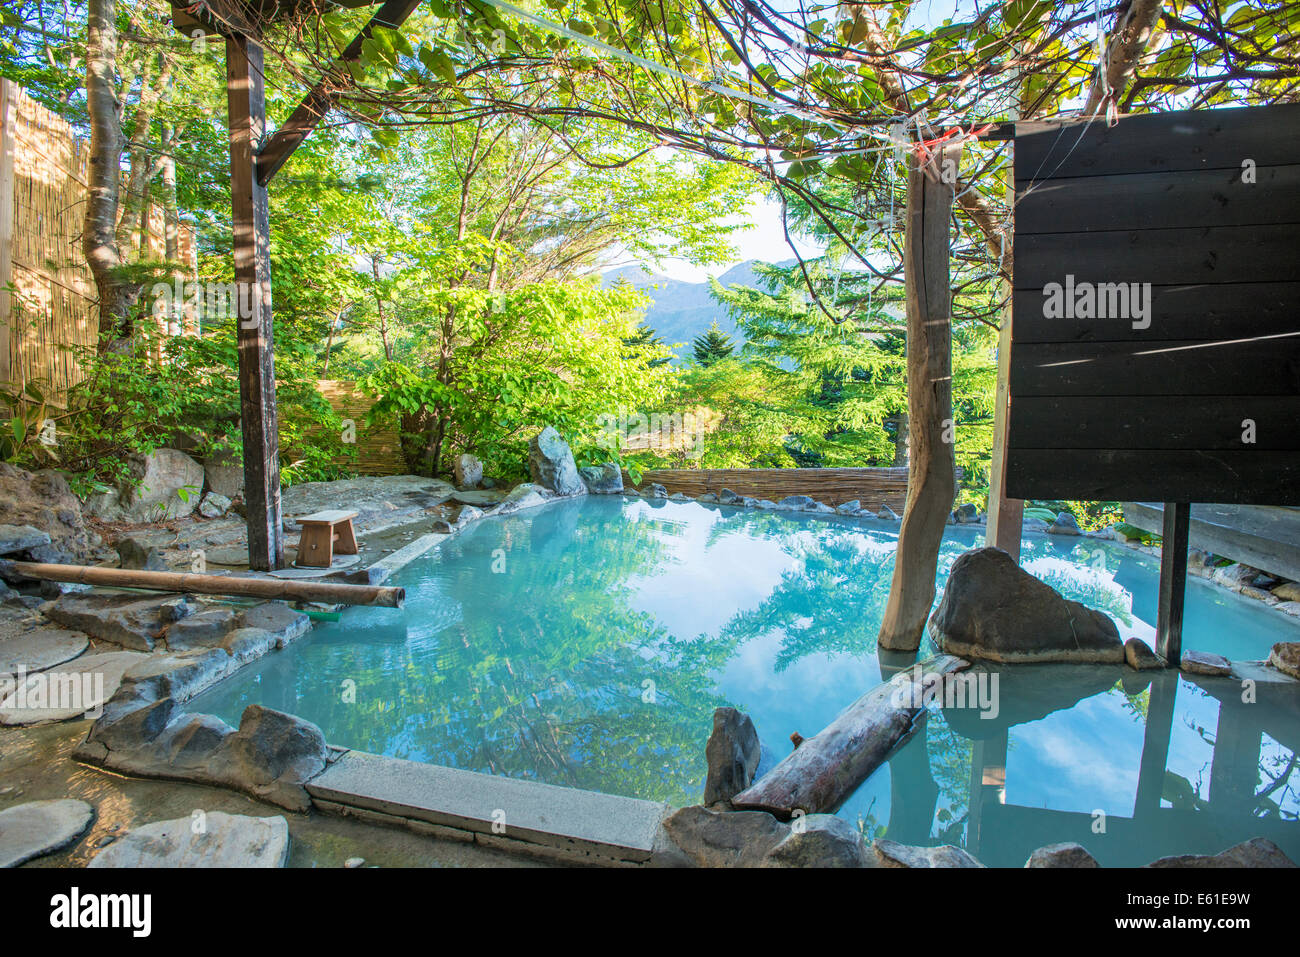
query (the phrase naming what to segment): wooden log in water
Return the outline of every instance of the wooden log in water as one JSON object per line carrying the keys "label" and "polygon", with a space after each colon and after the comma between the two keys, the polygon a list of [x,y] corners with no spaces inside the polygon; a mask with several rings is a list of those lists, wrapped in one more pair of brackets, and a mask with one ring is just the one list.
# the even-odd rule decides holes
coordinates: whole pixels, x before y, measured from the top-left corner
{"label": "wooden log in water", "polygon": [[367,605],[401,608],[405,597],[403,588],[267,578],[246,578],[215,575],[137,570],[0,560],[0,570],[33,579],[115,587],[141,588],[169,592],[181,592],[287,600],[314,601],[336,604]]}
{"label": "wooden log in water", "polygon": [[963,659],[940,654],[894,676],[858,699],[817,735],[803,741],[796,750],[749,788],[732,798],[731,805],[743,810],[764,810],[786,819],[799,810],[806,814],[833,812],[887,757],[890,752],[911,728],[922,699],[921,689],[928,678],[931,683],[968,666]]}

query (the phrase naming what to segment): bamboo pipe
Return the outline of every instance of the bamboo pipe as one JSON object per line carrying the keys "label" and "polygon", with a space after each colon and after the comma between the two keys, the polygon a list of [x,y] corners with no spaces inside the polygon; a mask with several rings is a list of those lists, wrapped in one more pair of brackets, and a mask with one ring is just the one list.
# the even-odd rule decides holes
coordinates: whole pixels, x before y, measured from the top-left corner
{"label": "bamboo pipe", "polygon": [[405,597],[404,588],[292,580],[230,577],[214,575],[120,569],[0,560],[0,571],[13,573],[27,578],[104,586],[137,587],[169,592],[186,592],[217,595],[249,596],[268,599],[315,601],[338,604],[367,605],[401,608]]}

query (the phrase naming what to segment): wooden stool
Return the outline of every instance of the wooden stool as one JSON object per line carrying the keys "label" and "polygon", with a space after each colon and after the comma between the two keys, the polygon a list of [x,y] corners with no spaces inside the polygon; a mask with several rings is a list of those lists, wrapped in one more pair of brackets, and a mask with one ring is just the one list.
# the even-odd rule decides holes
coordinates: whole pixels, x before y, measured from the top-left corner
{"label": "wooden stool", "polygon": [[340,554],[357,554],[358,550],[352,520],[358,513],[352,511],[328,510],[295,519],[302,527],[295,564],[300,567],[316,567],[327,568],[331,566],[335,550]]}

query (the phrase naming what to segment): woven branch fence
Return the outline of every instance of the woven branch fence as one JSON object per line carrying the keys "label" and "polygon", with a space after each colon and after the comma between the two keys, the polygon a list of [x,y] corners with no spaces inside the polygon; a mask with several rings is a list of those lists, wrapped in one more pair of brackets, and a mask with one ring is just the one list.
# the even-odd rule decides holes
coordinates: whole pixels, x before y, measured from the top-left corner
{"label": "woven branch fence", "polygon": [[[906,501],[908,470],[905,466],[878,468],[704,469],[649,470],[643,473],[640,488],[656,483],[664,486],[670,494],[678,492],[692,496],[719,492],[725,488],[744,496],[775,501],[790,495],[807,495],[823,503],[837,505],[856,499],[865,507],[877,510],[885,503],[901,515]],[[956,474],[959,481],[963,471],[956,469]],[[632,484],[625,473],[625,483]]]}

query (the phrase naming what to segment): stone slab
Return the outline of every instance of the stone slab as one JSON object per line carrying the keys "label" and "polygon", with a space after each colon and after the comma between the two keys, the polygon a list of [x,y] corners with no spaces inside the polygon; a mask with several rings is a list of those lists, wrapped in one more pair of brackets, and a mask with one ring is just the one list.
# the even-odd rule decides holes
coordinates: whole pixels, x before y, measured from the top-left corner
{"label": "stone slab", "polygon": [[494,505],[503,501],[509,493],[498,489],[475,490],[457,491],[452,494],[451,500],[461,504],[483,507]]}
{"label": "stone slab", "polygon": [[291,565],[281,569],[274,570],[269,573],[272,577],[289,580],[318,578],[358,564],[360,560],[360,554],[334,555],[331,565],[327,567],[315,567]]}
{"label": "stone slab", "polygon": [[283,816],[261,818],[211,811],[198,820],[188,817],[148,824],[133,829],[103,850],[87,864],[89,868],[149,867],[184,868],[282,868],[287,860],[289,841],[288,823]]}
{"label": "stone slab", "polygon": [[138,663],[148,660],[150,656],[143,652],[122,651],[84,656],[29,677],[26,684],[29,699],[37,682],[45,682],[47,687],[51,685],[50,676],[69,675],[63,680],[81,683],[82,679],[71,676],[103,674],[102,697],[96,694],[78,701],[79,707],[42,707],[23,706],[19,689],[13,692],[0,702],[0,725],[24,725],[66,720],[80,717],[108,700],[117,690],[122,681],[124,673]]}
{"label": "stone slab", "polygon": [[0,674],[15,675],[21,670],[32,673],[46,670],[74,659],[88,647],[89,639],[85,634],[58,628],[38,628],[25,635],[0,639]]}
{"label": "stone slab", "polygon": [[369,581],[373,584],[380,584],[397,571],[449,537],[446,533],[430,533],[421,536],[369,566],[367,570],[371,573]]}
{"label": "stone slab", "polygon": [[438,766],[350,751],[307,785],[308,792],[315,799],[464,830],[571,851],[576,856],[640,862],[650,859],[656,834],[668,808],[660,803]]}
{"label": "stone slab", "polygon": [[94,809],[87,802],[71,799],[26,802],[0,811],[0,868],[14,867],[34,858],[51,853],[70,844],[88,828],[94,817]]}

